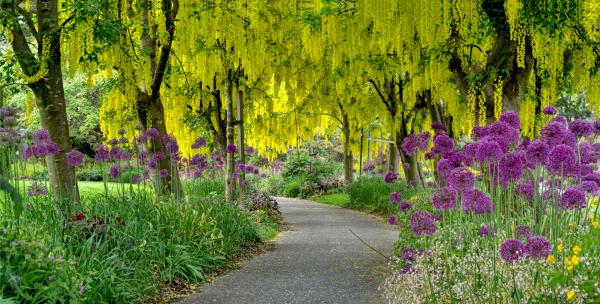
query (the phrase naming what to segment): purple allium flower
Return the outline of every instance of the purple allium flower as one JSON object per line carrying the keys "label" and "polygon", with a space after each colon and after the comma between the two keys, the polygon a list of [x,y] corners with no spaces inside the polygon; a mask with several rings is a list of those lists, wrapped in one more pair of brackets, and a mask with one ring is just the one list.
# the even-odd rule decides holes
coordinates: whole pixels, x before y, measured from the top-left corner
{"label": "purple allium flower", "polygon": [[149,160],[147,164],[147,167],[149,170],[153,170],[157,168],[157,164],[158,165],[156,160],[151,160],[153,159]]}
{"label": "purple allium flower", "polygon": [[178,143],[174,137],[169,137],[169,139],[170,140],[166,141],[165,146],[166,150],[170,153],[170,155],[174,157],[178,155],[179,149]]}
{"label": "purple allium flower", "polygon": [[477,143],[473,142],[468,142],[470,143],[466,143],[463,149],[462,154],[463,162],[466,164],[470,165],[476,158],[477,149],[478,149]]}
{"label": "purple allium flower", "polygon": [[487,139],[483,139],[477,143],[477,149],[475,157],[477,161],[482,163],[485,162],[495,162],[503,153],[502,149],[496,140],[491,140]]}
{"label": "purple allium flower", "polygon": [[193,149],[198,149],[206,146],[206,140],[203,138],[197,138],[194,142],[192,146]]}
{"label": "purple allium flower", "polygon": [[561,144],[568,131],[565,126],[559,122],[553,121],[540,130],[540,139],[546,142],[549,147],[553,147],[557,145]]}
{"label": "purple allium flower", "polygon": [[514,239],[510,239],[501,244],[500,248],[499,253],[502,259],[507,263],[513,263],[523,258],[526,250],[524,245],[521,241]]}
{"label": "purple allium flower", "polygon": [[106,162],[110,160],[110,156],[108,147],[104,145],[101,145],[97,147],[95,156],[95,160],[98,162]]}
{"label": "purple allium flower", "polygon": [[34,133],[33,138],[34,143],[38,144],[43,143],[44,143],[51,140],[50,137],[48,130],[39,130]]}
{"label": "purple allium flower", "polygon": [[543,114],[548,115],[555,115],[557,112],[556,108],[553,106],[552,105],[548,105],[542,110]]}
{"label": "purple allium flower", "polygon": [[75,150],[69,151],[71,152],[66,153],[67,162],[69,167],[75,167],[80,166],[83,162],[84,158],[84,154],[79,151]]}
{"label": "purple allium flower", "polygon": [[456,208],[456,201],[457,193],[455,189],[449,187],[445,187],[435,192],[432,197],[432,204],[435,209],[441,209],[448,210]]}
{"label": "purple allium flower", "polygon": [[113,178],[118,178],[121,174],[119,169],[117,165],[112,165],[109,171],[110,176]]}
{"label": "purple allium flower", "polygon": [[404,247],[402,252],[402,256],[405,261],[410,262],[414,261],[418,256],[422,253],[421,250],[413,249],[409,247]]}
{"label": "purple allium flower", "polygon": [[121,158],[121,154],[122,150],[117,146],[114,146],[110,149],[109,154],[110,158],[113,160],[118,160]]}
{"label": "purple allium flower", "polygon": [[112,146],[116,145],[118,144],[118,140],[115,138],[111,138],[113,139],[110,139],[107,143]]}
{"label": "purple allium flower", "polygon": [[387,173],[384,178],[385,183],[395,183],[398,178],[398,174],[397,174],[392,171],[391,171]]}
{"label": "purple allium flower", "polygon": [[518,113],[514,112],[504,112],[506,113],[502,113],[499,119],[501,121],[506,123],[510,126],[516,129],[520,129],[521,127],[520,118]]}
{"label": "purple allium flower", "polygon": [[162,178],[168,177],[169,175],[169,171],[166,169],[161,169],[159,172],[159,176]]}
{"label": "purple allium flower", "polygon": [[435,220],[434,216],[430,213],[426,211],[417,211],[412,215],[411,220],[411,225],[413,233],[418,236],[425,235],[431,235],[436,232],[437,228],[435,224]]}
{"label": "purple allium flower", "polygon": [[494,236],[496,233],[496,229],[489,225],[485,224],[481,225],[479,231],[479,236],[483,237],[488,236]]}
{"label": "purple allium flower", "polygon": [[586,203],[586,199],[585,194],[580,188],[576,187],[569,187],[561,196],[559,200],[559,205],[558,203],[559,208],[567,210],[574,209],[581,209],[586,208],[587,204]]}
{"label": "purple allium flower", "polygon": [[247,146],[245,149],[245,153],[249,155],[254,154],[255,151],[253,147],[251,146]]}
{"label": "purple allium flower", "polygon": [[595,183],[599,188],[600,186],[600,173],[598,173],[590,172],[582,177],[582,182],[591,182]]}
{"label": "purple allium flower", "polygon": [[545,237],[541,236],[531,236],[528,240],[525,246],[525,251],[527,256],[533,259],[545,259],[549,255],[550,255],[552,251],[552,247],[549,241]]}
{"label": "purple allium flower", "polygon": [[159,139],[160,137],[160,132],[155,128],[150,128],[148,129],[147,129],[144,135],[148,138],[151,139]]}
{"label": "purple allium flower", "polygon": [[531,201],[534,197],[535,192],[534,183],[532,182],[524,182],[520,184],[519,184],[516,190],[516,193],[520,196],[525,198]]}
{"label": "purple allium flower", "polygon": [[585,164],[591,164],[596,163],[598,162],[598,158],[594,155],[593,147],[587,142],[582,142],[579,146],[579,157],[580,163]]}
{"label": "purple allium flower", "polygon": [[30,158],[34,156],[34,152],[32,147],[28,145],[26,145],[23,150],[23,157],[25,160],[29,160]]}
{"label": "purple allium flower", "polygon": [[240,176],[241,175],[237,172],[235,172],[231,174],[231,178],[234,180],[238,180]]}
{"label": "purple allium flower", "polygon": [[153,154],[151,159],[156,162],[160,161],[165,160],[165,155],[161,152],[157,152]]}
{"label": "purple allium flower", "polygon": [[423,151],[429,147],[429,143],[430,133],[428,132],[422,132],[417,134],[412,134],[404,139],[401,148],[407,155],[412,156],[416,154],[418,149]]}
{"label": "purple allium flower", "polygon": [[392,225],[396,225],[397,223],[397,217],[395,215],[391,215],[388,219],[388,224]]}
{"label": "purple allium flower", "polygon": [[518,225],[515,230],[515,234],[517,237],[524,238],[528,238],[532,235],[532,231],[530,227],[523,225]]}
{"label": "purple allium flower", "polygon": [[237,148],[234,144],[230,144],[226,146],[226,153],[230,153],[231,154],[236,153],[237,149]]}
{"label": "purple allium flower", "polygon": [[565,127],[567,126],[567,122],[565,118],[566,117],[561,116],[557,116],[555,117],[550,121],[552,122],[556,122],[564,126]]}
{"label": "purple allium flower", "polygon": [[550,173],[561,175],[567,175],[574,172],[577,164],[577,160],[575,152],[569,146],[560,144],[551,149],[548,155],[548,159],[546,165],[546,167]]}
{"label": "purple allium flower", "polygon": [[491,212],[493,208],[492,202],[490,198],[484,193],[477,189],[473,189],[464,192],[463,197],[463,211],[466,213],[482,214]]}
{"label": "purple allium flower", "polygon": [[549,149],[548,145],[543,141],[539,140],[535,140],[529,144],[526,149],[526,159],[528,164],[532,167],[534,167],[539,164],[543,164],[546,162]]}
{"label": "purple allium flower", "polygon": [[402,199],[401,193],[399,192],[394,192],[390,194],[390,198],[389,199],[390,203],[395,204],[399,203]]}
{"label": "purple allium flower", "polygon": [[507,151],[510,145],[517,145],[520,138],[519,131],[511,126],[507,123],[502,121],[497,121],[489,125],[489,137],[497,142],[505,153]]}
{"label": "purple allium flower", "polygon": [[475,175],[468,168],[464,167],[460,167],[453,169],[450,173],[448,177],[448,185],[453,188],[459,191],[464,191],[473,188],[475,181]]}
{"label": "purple allium flower", "polygon": [[141,179],[140,175],[133,175],[132,178],[132,183],[136,184],[140,182],[141,180]]}
{"label": "purple allium flower", "polygon": [[443,123],[436,121],[431,123],[431,128],[437,132],[443,131],[444,133],[446,130],[445,125]]}
{"label": "purple allium flower", "polygon": [[400,204],[400,208],[401,212],[405,212],[411,208],[411,206],[408,202],[404,201],[403,200]]}
{"label": "purple allium flower", "polygon": [[472,138],[477,139],[481,139],[489,135],[489,127],[487,126],[474,126],[472,132]]}
{"label": "purple allium flower", "polygon": [[434,146],[432,150],[436,153],[442,154],[442,155],[452,151],[454,150],[454,144],[452,138],[448,137],[446,134],[439,133],[441,134],[437,134],[434,138]]}
{"label": "purple allium flower", "polygon": [[123,137],[121,137],[118,142],[120,144],[127,144],[129,141],[127,138]]}
{"label": "purple allium flower", "polygon": [[596,120],[595,122],[594,120],[594,134],[596,135],[600,135],[600,120]]}
{"label": "purple allium flower", "polygon": [[243,170],[246,173],[253,173],[255,171],[255,167],[253,166],[247,165],[249,166],[245,166]]}
{"label": "purple allium flower", "polygon": [[573,133],[579,137],[585,137],[592,136],[594,133],[594,126],[593,122],[587,120],[583,120],[579,119],[574,121],[570,123],[569,128]]}
{"label": "purple allium flower", "polygon": [[506,153],[500,160],[499,166],[500,172],[500,181],[501,185],[506,186],[511,181],[517,181],[522,177],[524,168],[523,163],[521,157],[515,153]]}
{"label": "purple allium flower", "polygon": [[447,177],[450,173],[453,168],[451,163],[450,160],[444,158],[437,162],[436,166],[436,170],[441,177]]}
{"label": "purple allium flower", "polygon": [[580,186],[582,190],[583,190],[589,193],[593,193],[597,192],[600,188],[594,181],[583,181]]}

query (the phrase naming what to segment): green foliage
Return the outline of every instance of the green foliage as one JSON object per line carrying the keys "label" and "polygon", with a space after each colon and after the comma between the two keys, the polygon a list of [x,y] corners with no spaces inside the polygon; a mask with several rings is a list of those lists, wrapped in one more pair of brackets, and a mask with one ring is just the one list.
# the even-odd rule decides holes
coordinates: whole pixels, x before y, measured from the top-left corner
{"label": "green foliage", "polygon": [[296,197],[300,196],[301,192],[301,187],[304,181],[304,176],[300,176],[302,177],[293,178],[288,180],[285,184],[283,190],[283,195],[287,197]]}
{"label": "green foliage", "polygon": [[390,194],[394,192],[400,192],[403,198],[408,199],[413,196],[421,190],[409,186],[404,182],[398,182],[389,184],[384,182],[383,177],[377,176],[372,177],[362,177],[357,179],[352,185],[348,186],[347,192],[350,197],[350,201],[348,205],[350,208],[385,214],[390,214],[398,211],[398,205],[390,204],[389,199]]}
{"label": "green foliage", "polygon": [[350,198],[349,194],[343,193],[334,193],[332,194],[328,194],[316,197],[315,200],[318,202],[326,204],[333,205],[341,207],[348,207],[350,203]]}
{"label": "green foliage", "polygon": [[79,275],[75,270],[75,261],[65,258],[64,248],[57,246],[47,246],[50,242],[48,235],[39,229],[32,228],[25,232],[16,229],[2,228],[7,226],[7,222],[0,224],[0,300],[7,298],[15,298],[28,303],[52,303],[63,302],[67,299],[78,300],[80,294],[78,285]]}
{"label": "green foliage", "polygon": [[263,179],[261,178],[254,179],[254,178],[250,179],[251,183],[256,186],[259,190],[268,194],[268,195],[275,196],[283,195],[284,182],[284,178],[278,175],[274,175]]}
{"label": "green foliage", "polygon": [[192,200],[196,199],[215,198],[224,198],[225,188],[223,181],[219,179],[205,178],[190,180],[184,184],[184,188],[185,192],[190,194]]}

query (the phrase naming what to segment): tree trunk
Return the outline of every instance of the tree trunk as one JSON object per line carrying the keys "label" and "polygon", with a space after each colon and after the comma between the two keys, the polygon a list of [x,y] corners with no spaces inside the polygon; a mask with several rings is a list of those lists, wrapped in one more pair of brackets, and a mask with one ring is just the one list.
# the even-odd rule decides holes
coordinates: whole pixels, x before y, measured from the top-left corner
{"label": "tree trunk", "polygon": [[[227,126],[226,131],[227,145],[234,145],[234,123],[233,94],[232,73],[231,69],[227,69],[225,77],[226,95]],[[234,161],[235,153],[227,153],[226,160],[225,183],[225,197],[227,202],[232,203],[235,199],[235,181],[232,176],[234,172]]]}
{"label": "tree trunk", "polygon": [[[40,80],[33,79],[29,85],[35,96],[40,115],[42,127],[48,130],[51,138],[60,148],[57,154],[46,158],[51,188],[58,199],[72,199],[79,208],[79,194],[74,170],[67,165],[66,153],[71,150],[71,146],[64,94],[61,65],[61,49],[60,45],[61,29],[58,20],[58,1],[39,0],[36,4],[37,16],[37,33],[45,33],[44,38],[39,35],[35,36],[37,43],[39,59],[36,59],[27,42],[13,4],[2,1],[2,8],[8,13],[8,17],[13,20],[12,25],[12,34],[13,38],[11,44],[18,62],[24,74],[30,77],[44,71],[40,71],[45,64],[46,72]],[[44,51],[44,39],[46,39],[49,49]],[[48,57],[43,59],[45,51],[47,51]],[[71,211],[61,208],[67,212]]]}
{"label": "tree trunk", "polygon": [[[350,185],[353,181],[353,158],[352,153],[350,149],[350,129],[348,115],[342,110],[341,114],[342,118],[342,130],[344,137],[344,174],[345,184]],[[341,109],[341,104],[340,107]]]}
{"label": "tree trunk", "polygon": [[[245,165],[246,161],[245,160],[245,154],[244,131],[244,122],[243,99],[243,93],[240,89],[238,83],[237,88],[237,93],[236,100],[237,112],[238,134],[238,146],[240,158],[239,161],[240,163]],[[245,187],[244,183],[245,177],[245,171],[240,172],[240,184],[239,182],[240,190],[240,195],[243,196],[245,191]]]}

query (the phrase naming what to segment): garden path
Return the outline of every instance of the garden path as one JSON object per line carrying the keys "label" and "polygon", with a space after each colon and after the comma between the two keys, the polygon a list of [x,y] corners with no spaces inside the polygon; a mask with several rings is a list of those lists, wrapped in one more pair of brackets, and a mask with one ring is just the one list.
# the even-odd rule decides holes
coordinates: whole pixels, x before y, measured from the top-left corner
{"label": "garden path", "polygon": [[216,303],[231,304],[254,303],[258,304],[281,303],[289,304],[298,303],[385,303],[378,289],[387,273],[387,260],[361,242],[351,231],[377,250],[388,256],[393,253],[393,245],[398,237],[398,231],[383,223],[368,216],[349,210],[304,200],[278,198],[288,230],[281,233],[280,239],[274,250],[254,257],[238,270],[232,271],[215,279],[215,281],[200,288],[197,293],[182,300],[180,304],[201,303]]}

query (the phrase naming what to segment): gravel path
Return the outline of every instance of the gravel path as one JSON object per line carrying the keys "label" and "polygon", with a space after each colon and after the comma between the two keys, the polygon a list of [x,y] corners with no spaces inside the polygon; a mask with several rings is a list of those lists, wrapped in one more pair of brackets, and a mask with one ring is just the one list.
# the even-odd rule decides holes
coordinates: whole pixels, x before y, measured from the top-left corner
{"label": "gravel path", "polygon": [[225,304],[250,303],[262,304],[275,303],[345,303],[384,303],[378,288],[387,272],[387,260],[367,247],[351,233],[350,229],[369,244],[387,255],[391,255],[393,244],[399,233],[385,224],[357,212],[308,201],[292,199],[278,199],[284,218],[290,230],[283,232],[279,241],[274,250],[254,257],[241,268],[219,277],[213,282],[200,288],[197,294],[192,295],[178,303],[221,303]]}

